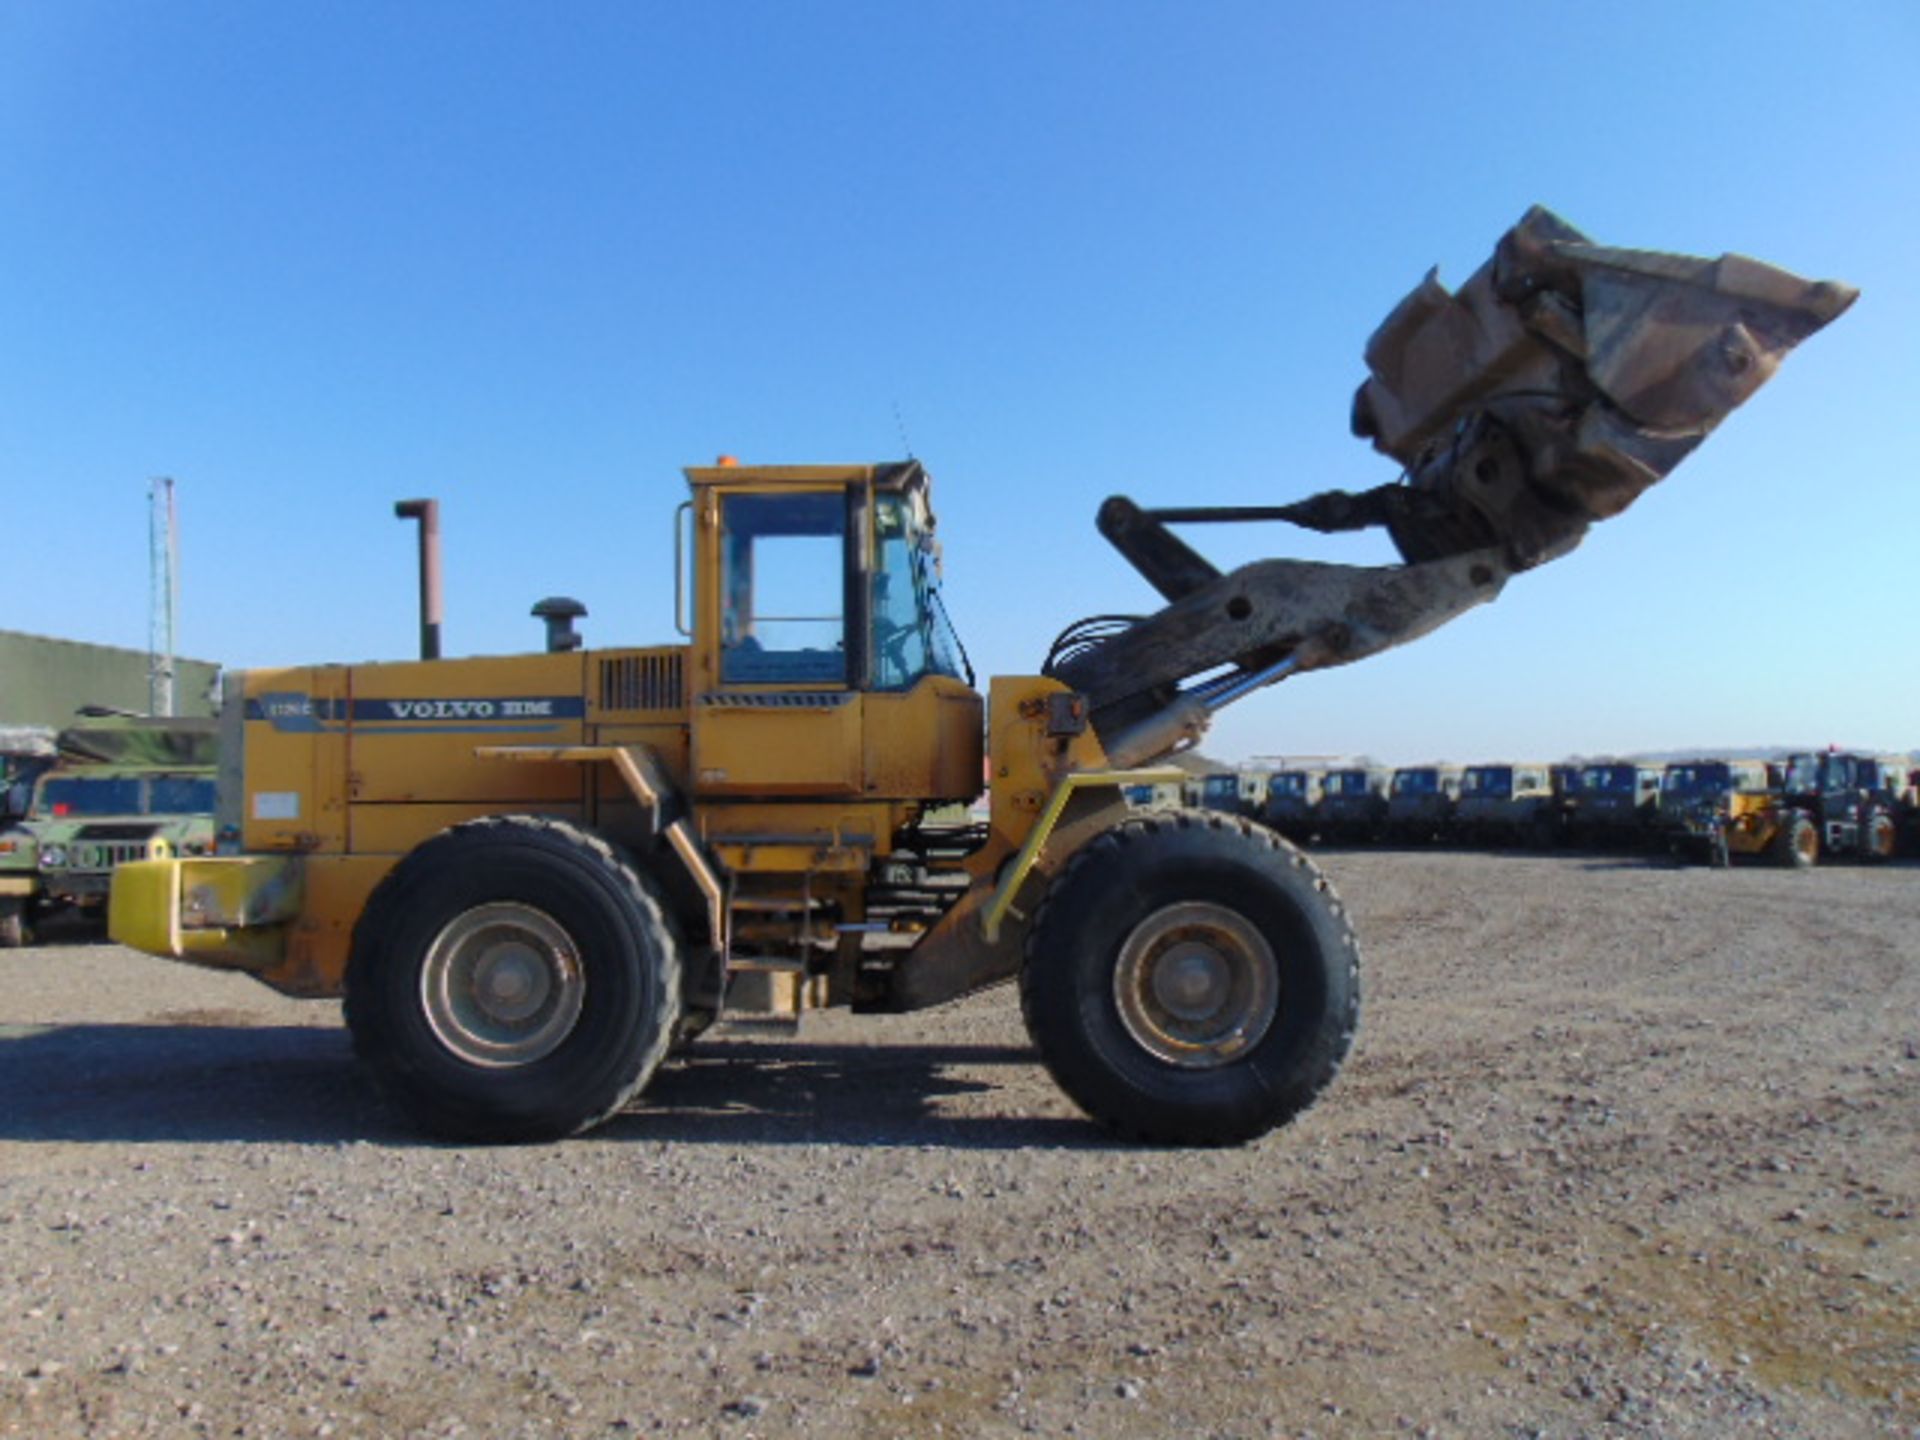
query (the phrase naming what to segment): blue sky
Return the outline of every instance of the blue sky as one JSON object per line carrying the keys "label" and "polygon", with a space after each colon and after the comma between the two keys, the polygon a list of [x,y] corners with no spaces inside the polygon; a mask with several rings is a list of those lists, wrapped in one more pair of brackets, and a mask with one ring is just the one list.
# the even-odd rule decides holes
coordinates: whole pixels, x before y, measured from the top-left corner
{"label": "blue sky", "polygon": [[[671,635],[671,518],[686,463],[889,459],[910,447],[935,473],[952,613],[983,674],[1033,671],[1055,632],[1082,614],[1149,608],[1152,593],[1093,531],[1101,497],[1244,506],[1391,481],[1395,467],[1346,432],[1366,336],[1430,264],[1458,284],[1535,200],[1609,244],[1758,257],[1862,287],[1862,298],[1672,476],[1566,560],[1513,581],[1502,600],[1393,655],[1275,687],[1224,713],[1207,748],[1220,757],[1364,750],[1391,760],[1781,742],[1920,747],[1920,671],[1908,633],[1919,597],[1920,307],[1920,8],[1910,4],[856,4],[105,4],[0,0],[0,484],[8,540],[0,627],[140,647],[147,637],[147,478],[170,473],[180,486],[182,652],[241,666],[407,656],[416,638],[412,529],[390,517],[394,499],[437,494],[445,512],[449,654],[536,648],[535,599],[560,592],[586,601],[591,645],[664,643]],[[1386,543],[1239,526],[1192,536],[1223,565],[1277,553],[1386,562]]]}

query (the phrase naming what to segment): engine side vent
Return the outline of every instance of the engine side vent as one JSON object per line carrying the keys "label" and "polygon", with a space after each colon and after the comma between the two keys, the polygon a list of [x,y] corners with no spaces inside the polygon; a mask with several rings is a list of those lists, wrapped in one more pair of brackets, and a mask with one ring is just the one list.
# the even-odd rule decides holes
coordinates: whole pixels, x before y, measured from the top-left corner
{"label": "engine side vent", "polygon": [[603,658],[600,663],[600,709],[610,711],[678,711],[684,708],[684,650],[672,649]]}

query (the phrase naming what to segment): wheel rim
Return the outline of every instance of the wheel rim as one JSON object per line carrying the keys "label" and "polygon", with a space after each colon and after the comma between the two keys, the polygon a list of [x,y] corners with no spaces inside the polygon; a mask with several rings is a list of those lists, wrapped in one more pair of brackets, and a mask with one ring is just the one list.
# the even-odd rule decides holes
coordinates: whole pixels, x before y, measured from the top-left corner
{"label": "wheel rim", "polygon": [[1810,823],[1797,827],[1793,839],[1794,847],[1800,859],[1805,862],[1810,862],[1817,856],[1819,844],[1818,835]]}
{"label": "wheel rim", "polygon": [[497,1067],[525,1065],[552,1053],[575,1027],[584,1002],[585,978],[577,947],[563,926],[542,911],[517,903],[491,903],[464,912],[447,924],[430,944],[420,977],[424,1014],[435,1036],[449,1051],[472,1064]]}
{"label": "wheel rim", "polygon": [[1874,858],[1885,859],[1891,857],[1894,851],[1894,828],[1891,820],[1883,816],[1876,816],[1869,826],[1869,848]]}
{"label": "wheel rim", "polygon": [[1188,902],[1165,907],[1144,919],[1122,943],[1113,978],[1114,995],[1121,1020],[1134,1041],[1156,1058],[1184,1068],[1213,1068],[1231,1063],[1257,1045],[1270,1029],[1279,1007],[1279,968],[1271,946],[1246,918],[1234,910],[1210,903]]}

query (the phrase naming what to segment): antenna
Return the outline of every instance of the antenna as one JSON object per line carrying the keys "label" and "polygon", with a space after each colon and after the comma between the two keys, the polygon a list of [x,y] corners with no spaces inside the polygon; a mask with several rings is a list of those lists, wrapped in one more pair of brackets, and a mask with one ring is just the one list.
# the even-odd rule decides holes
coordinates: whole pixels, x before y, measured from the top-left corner
{"label": "antenna", "polygon": [[149,647],[149,713],[156,716],[174,715],[175,656],[174,652],[177,599],[177,516],[174,479],[158,476],[150,481],[150,624]]}
{"label": "antenna", "polygon": [[906,428],[900,404],[896,398],[892,405],[893,413],[906,459],[916,459]]}

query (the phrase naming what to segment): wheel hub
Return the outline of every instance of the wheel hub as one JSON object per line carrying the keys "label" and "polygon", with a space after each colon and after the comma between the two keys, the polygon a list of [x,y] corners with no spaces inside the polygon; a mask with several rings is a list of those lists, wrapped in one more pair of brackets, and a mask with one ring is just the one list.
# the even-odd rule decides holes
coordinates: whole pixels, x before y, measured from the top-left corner
{"label": "wheel hub", "polygon": [[1257,1045],[1268,1034],[1278,1010],[1280,987],[1278,964],[1268,940],[1247,918],[1229,907],[1203,902],[1182,902],[1149,914],[1123,941],[1114,973],[1114,996],[1121,1021],[1132,1038],[1154,1057],[1183,1068],[1212,1068],[1233,1062]]}
{"label": "wheel hub", "polygon": [[1153,969],[1152,983],[1155,997],[1170,1014],[1183,1021],[1201,1021],[1218,1012],[1226,1001],[1230,983],[1230,968],[1224,957],[1203,944],[1185,943],[1167,950]]}
{"label": "wheel hub", "polygon": [[528,946],[508,940],[484,954],[475,966],[476,999],[491,1016],[504,1021],[522,1021],[535,1013],[552,988],[548,973],[537,954]]}
{"label": "wheel hub", "polygon": [[489,1067],[524,1065],[553,1052],[573,1030],[584,1004],[585,978],[577,948],[563,926],[542,911],[512,901],[478,906],[451,919],[430,945],[420,974],[424,1017],[440,1043],[463,1061]]}

